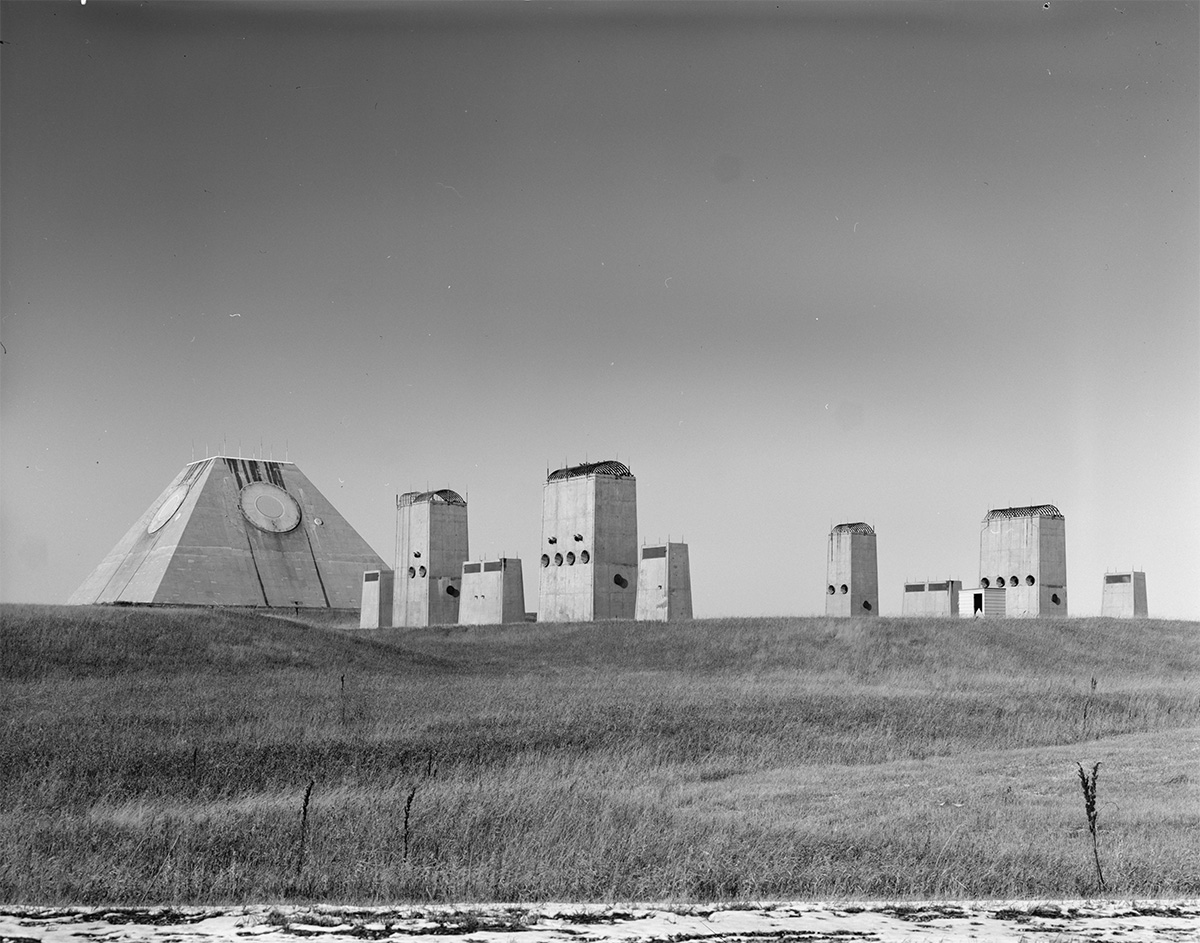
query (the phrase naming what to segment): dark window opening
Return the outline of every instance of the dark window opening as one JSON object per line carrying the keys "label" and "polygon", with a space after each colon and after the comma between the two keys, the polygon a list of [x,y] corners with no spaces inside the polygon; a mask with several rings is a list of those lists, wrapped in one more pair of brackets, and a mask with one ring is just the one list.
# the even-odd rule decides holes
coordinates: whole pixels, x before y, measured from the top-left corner
{"label": "dark window opening", "polygon": [[864,600],[862,604],[862,608],[867,611],[872,611],[872,604],[868,601]]}
{"label": "dark window opening", "polygon": [[408,569],[408,576],[411,578],[415,578],[416,574],[415,568],[410,566]]}
{"label": "dark window opening", "polygon": [[973,596],[973,614],[980,614],[983,610],[983,605],[984,593],[975,593]]}
{"label": "dark window opening", "polygon": [[560,567],[563,563],[563,557],[561,553],[556,553],[554,559],[555,565]]}
{"label": "dark window opening", "polygon": [[552,536],[547,539],[548,544],[556,544],[557,542],[557,538],[553,536]]}
{"label": "dark window opening", "polygon": [[427,571],[426,567],[422,566],[418,568],[418,573],[420,577],[424,577],[427,575]]}
{"label": "dark window opening", "polygon": [[463,573],[479,573],[481,568],[479,563],[465,563],[463,566]]}
{"label": "dark window opening", "polygon": [[1059,605],[1061,602],[1060,597],[1056,594],[1052,594],[1051,600],[1054,605]]}
{"label": "dark window opening", "polygon": [[827,588],[827,592],[830,596],[836,594],[836,589],[834,585],[830,584]]}
{"label": "dark window opening", "polygon": [[848,594],[848,588],[847,584],[841,584],[840,589],[841,594]]}
{"label": "dark window opening", "polygon": [[980,581],[981,587],[985,589],[990,587],[990,580],[986,577],[982,577]]}
{"label": "dark window opening", "polygon": [[619,587],[623,589],[628,587],[629,584],[627,579],[620,574],[616,574],[614,577],[614,583]]}
{"label": "dark window opening", "polygon": [[541,567],[548,567],[550,562],[550,557],[546,554],[541,554]]}
{"label": "dark window opening", "polygon": [[1026,584],[1031,586],[1035,584],[1036,580],[1034,576],[1030,573],[1025,579]]}
{"label": "dark window opening", "polygon": [[584,550],[580,554],[579,559],[582,564],[587,564],[590,560],[590,555],[588,551]]}
{"label": "dark window opening", "polygon": [[452,597],[458,597],[460,594],[460,590],[452,584],[446,587],[446,594]]}
{"label": "dark window opening", "polygon": [[379,581],[379,572],[368,572],[364,574],[364,582],[375,582]]}
{"label": "dark window opening", "polygon": [[1015,587],[1019,586],[1019,581],[1018,577],[1014,575],[1010,577],[1010,581],[1009,582],[1010,586]]}
{"label": "dark window opening", "polygon": [[567,565],[574,565],[576,558],[574,552],[567,552],[566,559]]}

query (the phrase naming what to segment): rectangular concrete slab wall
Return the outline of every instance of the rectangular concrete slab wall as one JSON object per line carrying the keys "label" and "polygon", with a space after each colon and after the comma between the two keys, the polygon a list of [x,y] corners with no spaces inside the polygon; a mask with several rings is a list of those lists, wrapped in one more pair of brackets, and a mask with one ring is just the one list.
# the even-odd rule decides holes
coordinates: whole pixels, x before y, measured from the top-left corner
{"label": "rectangular concrete slab wall", "polygon": [[686,543],[669,543],[642,547],[638,573],[635,618],[640,621],[656,621],[687,620],[692,618],[692,603],[688,549]]}
{"label": "rectangular concrete slab wall", "polygon": [[468,625],[524,622],[524,593],[521,560],[513,558],[503,558],[495,561],[477,561],[463,564],[459,610],[459,624]]}
{"label": "rectangular concrete slab wall", "polygon": [[902,605],[902,616],[957,616],[959,612],[959,595],[962,589],[962,583],[958,580],[905,583]]}
{"label": "rectangular concrete slab wall", "polygon": [[394,586],[392,571],[371,570],[363,573],[362,592],[362,603],[360,611],[360,628],[378,628],[391,627]]}

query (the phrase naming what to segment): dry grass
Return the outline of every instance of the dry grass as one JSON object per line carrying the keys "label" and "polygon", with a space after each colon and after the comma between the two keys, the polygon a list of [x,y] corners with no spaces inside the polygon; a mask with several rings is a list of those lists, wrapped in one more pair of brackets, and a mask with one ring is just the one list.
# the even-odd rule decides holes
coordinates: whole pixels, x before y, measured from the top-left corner
{"label": "dry grass", "polygon": [[[1194,624],[1140,621],[716,620],[680,625],[513,626],[360,633],[248,613],[5,606],[0,637],[0,748],[10,762],[0,765],[0,899],[29,902],[242,902],[298,898],[362,903],[437,900],[584,900],[1082,896],[1094,889],[1092,849],[1079,801],[1076,761],[1103,762],[1104,870],[1111,894],[1133,898],[1200,894],[1199,635]],[[306,785],[315,782],[303,820]]]}

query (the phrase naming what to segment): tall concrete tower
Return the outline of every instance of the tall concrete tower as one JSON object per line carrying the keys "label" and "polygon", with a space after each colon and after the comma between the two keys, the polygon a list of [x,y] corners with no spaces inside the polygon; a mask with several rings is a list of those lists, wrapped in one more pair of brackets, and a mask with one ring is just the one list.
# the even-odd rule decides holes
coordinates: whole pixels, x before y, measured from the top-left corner
{"label": "tall concrete tower", "polygon": [[980,587],[1005,587],[1005,615],[1009,617],[1067,616],[1065,546],[1065,518],[1053,504],[990,510],[983,520],[980,543]]}
{"label": "tall concrete tower", "polygon": [[638,572],[635,617],[638,621],[692,620],[692,603],[688,547],[686,543],[669,542],[665,544],[642,547]]}
{"label": "tall concrete tower", "polygon": [[539,621],[555,622],[634,618],[638,559],[636,504],[636,480],[628,467],[614,460],[562,468],[549,474],[544,489],[539,588]]}
{"label": "tall concrete tower", "polygon": [[1108,573],[1104,575],[1101,616],[1121,618],[1146,618],[1148,614],[1145,573],[1141,571],[1125,571],[1118,573]]}
{"label": "tall concrete tower", "polygon": [[410,492],[397,496],[397,522],[394,619],[397,626],[408,627],[456,623],[458,619],[462,565],[468,558],[467,504],[460,495],[448,489],[422,493]]}
{"label": "tall concrete tower", "polygon": [[830,533],[827,572],[826,616],[878,615],[878,583],[876,535],[872,527],[862,522],[837,524]]}

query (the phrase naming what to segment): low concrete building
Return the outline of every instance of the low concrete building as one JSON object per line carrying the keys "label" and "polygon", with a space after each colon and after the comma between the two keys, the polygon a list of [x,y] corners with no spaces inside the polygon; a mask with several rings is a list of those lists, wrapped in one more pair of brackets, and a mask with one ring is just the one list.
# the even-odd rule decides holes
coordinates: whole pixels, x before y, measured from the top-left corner
{"label": "low concrete building", "polygon": [[1141,571],[1125,571],[1118,573],[1105,573],[1103,581],[1101,616],[1120,618],[1147,618],[1148,614],[1145,573]]}
{"label": "low concrete building", "polygon": [[902,616],[957,616],[959,612],[959,598],[962,588],[962,583],[959,579],[934,582],[905,582],[902,606]]}
{"label": "low concrete building", "polygon": [[220,456],[188,463],[69,599],[69,604],[145,604],[254,607],[359,609],[363,570],[387,571],[385,563],[294,463]]}
{"label": "low concrete building", "polygon": [[464,625],[495,624],[522,622],[525,617],[522,563],[518,558],[501,558],[493,561],[466,562],[462,565],[461,584],[461,595],[459,599],[459,623]]}
{"label": "low concrete building", "polygon": [[638,571],[635,619],[641,621],[662,621],[689,620],[693,617],[688,546],[680,541],[642,547]]}
{"label": "low concrete building", "polygon": [[981,587],[970,589],[960,590],[959,597],[958,612],[961,617],[972,618],[976,617],[1003,618],[1006,614],[1006,591],[1001,587]]}
{"label": "low concrete building", "polygon": [[384,628],[391,627],[394,589],[393,572],[389,570],[370,570],[363,573],[362,594],[362,602],[360,612],[360,628]]}
{"label": "low concrete building", "polygon": [[826,616],[878,615],[878,574],[875,530],[864,522],[836,524],[829,536],[827,572]]}

